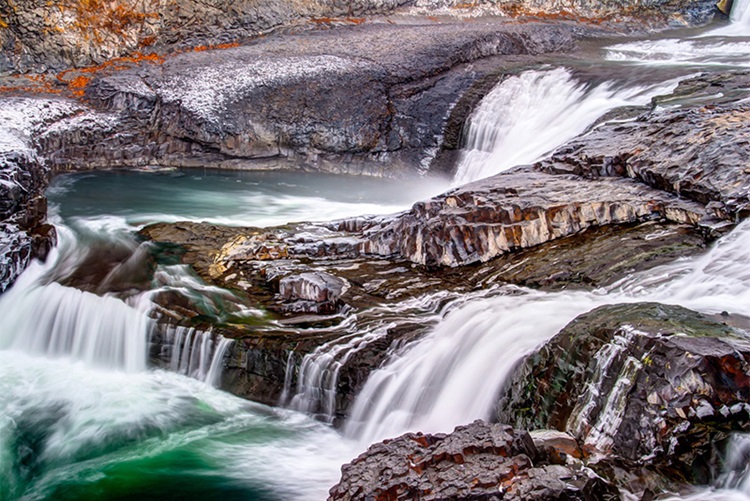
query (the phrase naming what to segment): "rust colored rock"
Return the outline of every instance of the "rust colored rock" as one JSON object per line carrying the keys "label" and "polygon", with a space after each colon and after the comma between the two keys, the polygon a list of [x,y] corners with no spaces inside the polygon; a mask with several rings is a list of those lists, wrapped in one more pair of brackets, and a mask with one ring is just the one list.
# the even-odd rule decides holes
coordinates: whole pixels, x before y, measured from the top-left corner
{"label": "rust colored rock", "polygon": [[330,501],[345,501],[357,499],[397,500],[419,499],[424,500],[462,499],[545,500],[619,500],[619,491],[581,464],[574,466],[551,465],[541,457],[528,433],[508,426],[477,421],[469,425],[459,427],[449,434],[425,435],[418,433],[410,433],[372,446],[363,454],[342,468],[342,480],[330,490]]}

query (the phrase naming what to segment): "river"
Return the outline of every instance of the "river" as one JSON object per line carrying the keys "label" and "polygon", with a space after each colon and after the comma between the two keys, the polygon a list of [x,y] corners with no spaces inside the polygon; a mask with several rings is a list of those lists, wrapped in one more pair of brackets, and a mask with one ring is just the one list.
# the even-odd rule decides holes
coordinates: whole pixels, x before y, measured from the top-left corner
{"label": "river", "polygon": [[[750,224],[742,224],[702,256],[681,261],[627,279],[605,290],[571,293],[547,293],[509,286],[462,297],[438,312],[433,329],[417,343],[393,353],[388,363],[370,376],[342,432],[295,410],[267,407],[236,398],[210,386],[217,364],[209,351],[194,350],[200,371],[180,370],[187,375],[147,367],[152,289],[130,286],[139,245],[133,231],[154,221],[193,220],[235,225],[266,226],[301,220],[324,220],[366,213],[392,213],[446,189],[448,183],[419,183],[308,174],[157,170],[138,172],[101,172],[57,177],[49,190],[51,220],[57,225],[61,241],[45,264],[34,263],[0,301],[0,500],[130,499],[321,500],[340,475],[340,466],[362,452],[369,443],[410,430],[443,431],[489,415],[496,391],[515,362],[554,334],[577,315],[606,303],[653,300],[679,304],[702,311],[750,314]],[[749,2],[737,2],[731,23],[683,35],[610,45],[594,52],[599,59],[528,71],[502,81],[477,108],[467,127],[467,144],[453,184],[469,182],[539,158],[592,125],[600,116],[619,106],[641,105],[673,88],[680,78],[708,69],[750,66]],[[695,496],[745,499],[746,481],[732,479],[721,488]],[[92,256],[124,256],[121,264],[96,274],[88,268]],[[205,293],[205,285],[179,277],[196,294]],[[164,267],[163,273],[178,275],[174,268]]]}

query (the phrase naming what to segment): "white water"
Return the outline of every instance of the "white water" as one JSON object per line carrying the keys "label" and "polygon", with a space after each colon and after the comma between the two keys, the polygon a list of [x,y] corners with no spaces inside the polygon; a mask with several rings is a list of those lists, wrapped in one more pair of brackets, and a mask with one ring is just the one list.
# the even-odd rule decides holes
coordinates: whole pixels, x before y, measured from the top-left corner
{"label": "white water", "polygon": [[671,92],[677,82],[646,86],[622,86],[612,81],[593,86],[577,80],[568,69],[557,68],[545,71],[529,71],[507,78],[495,87],[481,102],[469,119],[466,131],[466,142],[454,179],[454,184],[460,185],[497,174],[514,166],[529,164],[539,160],[556,148],[582,133],[598,119],[612,109],[623,106],[648,104],[653,96]]}
{"label": "white water", "polygon": [[56,251],[51,257],[47,266],[34,262],[10,290],[0,297],[0,316],[3,320],[3,327],[0,333],[0,348],[83,361],[88,365],[137,372],[145,369],[147,344],[151,323],[145,312],[133,307],[114,297],[102,297],[53,282],[48,283],[45,276],[57,261],[59,255]]}
{"label": "white water", "polygon": [[218,386],[225,355],[234,341],[219,335],[215,335],[209,331],[201,331],[191,327],[177,326],[168,326],[165,335],[167,345],[171,346],[170,362],[169,367],[171,371],[205,382],[213,386]]}
{"label": "white water", "polygon": [[710,67],[715,66],[744,67],[750,66],[750,0],[735,0],[730,17],[731,22],[726,26],[705,32],[694,37],[683,39],[670,38],[629,42],[608,47],[606,56],[610,61],[630,62],[651,65],[682,65]]}
{"label": "white water", "polygon": [[351,418],[345,429],[347,436],[369,443],[417,429],[426,432],[446,432],[461,424],[480,418],[489,418],[499,390],[509,373],[522,357],[552,337],[576,316],[604,304],[641,301],[653,301],[681,305],[701,311],[717,313],[722,311],[750,315],[750,269],[745,264],[750,261],[750,222],[744,222],[703,256],[683,260],[630,277],[607,290],[584,292],[547,293],[514,287],[502,288],[496,297],[470,301],[448,314],[426,337],[403,350],[394,352],[390,363],[372,373],[354,404]]}

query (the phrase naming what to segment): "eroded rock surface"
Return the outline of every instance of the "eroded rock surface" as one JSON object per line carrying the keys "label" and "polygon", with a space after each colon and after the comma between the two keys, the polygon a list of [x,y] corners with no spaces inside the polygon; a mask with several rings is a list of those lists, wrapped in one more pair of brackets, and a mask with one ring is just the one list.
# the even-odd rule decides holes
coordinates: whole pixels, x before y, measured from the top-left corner
{"label": "eroded rock surface", "polygon": [[[147,61],[127,69],[101,71],[85,86],[85,97],[98,110],[98,118],[66,124],[66,133],[48,133],[39,143],[56,169],[71,168],[84,155],[90,168],[152,164],[229,168],[284,168],[373,175],[406,176],[424,173],[441,145],[446,121],[459,97],[479,80],[498,74],[498,66],[527,63],[540,55],[572,50],[577,29],[571,22],[514,24],[495,19],[461,23],[433,23],[422,20],[411,24],[368,24],[295,34],[271,36],[246,45],[226,49],[183,53],[158,62]],[[508,62],[490,59],[513,56]]]}
{"label": "eroded rock surface", "polygon": [[364,453],[350,463],[342,467],[342,480],[330,490],[329,500],[378,499],[406,500],[411,499],[437,500],[448,499],[561,500],[619,500],[619,491],[591,470],[580,465],[570,466],[552,464],[537,449],[528,433],[506,426],[478,421],[470,425],[458,427],[451,434],[424,435],[420,433],[410,433],[372,446]]}
{"label": "eroded rock surface", "polygon": [[745,333],[681,307],[650,303],[600,307],[577,318],[538,351],[525,359],[514,373],[498,404],[497,420],[528,429],[550,428],[571,433],[581,443],[587,455],[617,457],[654,471],[676,482],[708,483],[719,470],[723,449],[731,432],[743,430],[750,426],[750,377],[750,340]]}
{"label": "eroded rock surface", "polygon": [[306,23],[315,25],[358,24],[366,21],[363,15],[386,14],[395,12],[453,16],[485,14],[514,16],[531,14],[562,15],[571,18],[614,21],[629,19],[654,27],[663,27],[669,24],[692,25],[706,23],[714,14],[713,2],[707,0],[655,1],[649,3],[622,1],[593,2],[582,0],[551,1],[547,0],[486,0],[470,2],[455,0],[360,0],[348,2],[337,0],[265,0],[261,1],[197,0],[108,0],[93,2],[73,0],[51,3],[40,0],[28,0],[21,2],[4,2],[0,7],[0,71],[34,71],[39,72],[99,64],[113,57],[130,55],[139,51],[192,48],[238,42],[264,34],[271,30]]}
{"label": "eroded rock surface", "polygon": [[35,136],[65,117],[75,115],[82,107],[71,101],[61,99],[39,98],[0,98],[0,293],[9,287],[34,257],[44,258],[56,241],[55,229],[46,223],[47,213],[47,201],[44,195],[49,179],[49,169],[43,156],[38,154],[34,146]]}

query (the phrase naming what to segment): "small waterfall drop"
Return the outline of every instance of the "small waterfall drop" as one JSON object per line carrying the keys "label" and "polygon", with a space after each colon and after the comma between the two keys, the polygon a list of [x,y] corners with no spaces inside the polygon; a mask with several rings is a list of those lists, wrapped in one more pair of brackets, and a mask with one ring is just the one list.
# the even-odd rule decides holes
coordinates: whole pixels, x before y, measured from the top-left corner
{"label": "small waterfall drop", "polygon": [[176,326],[169,326],[166,330],[166,344],[171,346],[171,352],[169,364],[169,370],[205,382],[213,386],[218,386],[224,358],[233,341],[220,335],[215,335],[210,331],[201,331],[192,327]]}
{"label": "small waterfall drop", "polygon": [[624,302],[653,301],[679,305],[705,312],[718,313],[724,310],[750,316],[750,276],[746,264],[750,258],[750,221],[741,224],[702,256],[682,260],[635,275],[605,290],[590,292],[548,293],[509,286],[499,290],[498,295],[480,300],[470,300],[447,314],[425,337],[401,350],[394,350],[387,364],[372,372],[352,407],[351,417],[344,428],[347,436],[369,443],[417,429],[424,432],[446,432],[458,425],[480,418],[488,419],[502,384],[519,360],[554,335],[576,316],[601,305]]}
{"label": "small waterfall drop", "polygon": [[115,297],[102,296],[47,281],[45,275],[54,265],[58,252],[50,257],[49,264],[33,263],[12,288],[0,298],[0,315],[3,319],[3,328],[0,334],[0,348],[17,350],[54,357],[66,357],[81,361],[91,366],[136,372],[146,369],[147,342],[152,323],[145,312]]}
{"label": "small waterfall drop", "polygon": [[606,112],[621,106],[647,104],[652,96],[669,92],[677,82],[650,86],[619,87],[613,81],[591,86],[578,81],[567,69],[557,68],[545,71],[527,71],[503,80],[483,99],[470,118],[466,130],[466,144],[454,178],[454,185],[461,185],[497,174],[515,166],[533,163],[559,146],[582,133]]}

